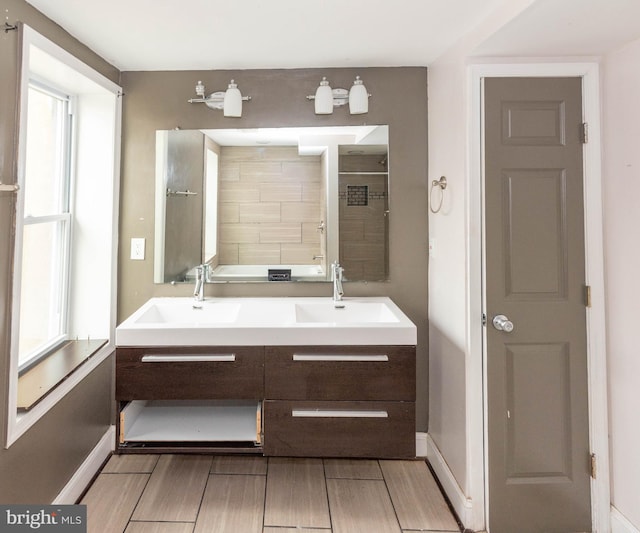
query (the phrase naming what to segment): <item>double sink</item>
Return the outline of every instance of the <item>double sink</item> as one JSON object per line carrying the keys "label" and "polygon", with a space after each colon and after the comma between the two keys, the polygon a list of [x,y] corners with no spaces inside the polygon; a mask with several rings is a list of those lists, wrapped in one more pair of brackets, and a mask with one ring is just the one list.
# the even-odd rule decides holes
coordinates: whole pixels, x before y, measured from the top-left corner
{"label": "double sink", "polygon": [[191,298],[174,297],[170,298],[152,298],[116,328],[116,342],[118,346],[293,345],[415,345],[417,340],[416,327],[389,297],[346,298],[339,303],[344,307],[337,308],[332,298],[320,297],[288,298],[213,298],[198,302]]}

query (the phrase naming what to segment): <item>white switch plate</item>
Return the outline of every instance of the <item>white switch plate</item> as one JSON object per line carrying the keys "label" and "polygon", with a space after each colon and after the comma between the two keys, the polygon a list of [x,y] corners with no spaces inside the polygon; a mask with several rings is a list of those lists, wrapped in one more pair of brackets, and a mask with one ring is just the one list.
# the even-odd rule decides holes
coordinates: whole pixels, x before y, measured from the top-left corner
{"label": "white switch plate", "polygon": [[131,238],[131,251],[130,258],[133,260],[144,260],[145,254],[145,238]]}

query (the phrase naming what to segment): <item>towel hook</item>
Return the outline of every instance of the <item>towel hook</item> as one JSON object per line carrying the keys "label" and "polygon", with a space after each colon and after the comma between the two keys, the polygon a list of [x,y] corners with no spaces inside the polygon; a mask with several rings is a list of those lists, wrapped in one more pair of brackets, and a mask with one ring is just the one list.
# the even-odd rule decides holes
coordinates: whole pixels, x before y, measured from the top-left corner
{"label": "towel hook", "polygon": [[[444,195],[444,191],[447,187],[447,180],[445,176],[441,176],[439,180],[433,180],[431,184],[429,203],[430,209],[432,213],[438,213],[442,207]],[[437,207],[434,208],[433,203],[433,191],[435,187],[439,187],[441,191],[440,194],[440,199],[438,203]]]}

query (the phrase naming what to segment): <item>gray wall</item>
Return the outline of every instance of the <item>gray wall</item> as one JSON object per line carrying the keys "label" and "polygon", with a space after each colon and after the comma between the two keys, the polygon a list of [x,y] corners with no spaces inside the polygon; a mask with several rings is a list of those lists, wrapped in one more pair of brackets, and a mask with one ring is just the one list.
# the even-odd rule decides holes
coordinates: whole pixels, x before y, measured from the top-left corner
{"label": "gray wall", "polygon": [[[153,285],[154,185],[155,130],[179,127],[185,129],[208,128],[389,124],[390,152],[390,283],[350,283],[345,287],[346,295],[387,295],[396,302],[418,327],[418,351],[417,374],[418,393],[417,426],[423,432],[427,426],[428,347],[427,307],[427,69],[422,67],[411,68],[312,69],[278,70],[147,72],[123,72],[121,81],[125,91],[123,118],[123,165],[120,219],[119,302],[118,317],[121,322],[149,298],[155,296],[187,296],[193,291],[191,286]],[[326,75],[333,87],[350,88],[356,75],[360,74],[371,96],[369,114],[351,116],[345,108],[336,109],[333,115],[315,116],[313,104],[304,97],[314,93],[322,77]],[[330,284],[252,284],[207,285],[207,296],[330,296]],[[190,104],[186,101],[193,96],[195,83],[201,79],[209,92],[225,89],[231,78],[235,79],[243,94],[252,96],[252,101],[244,104],[242,119],[224,118],[221,112],[209,110],[202,104]],[[128,260],[131,237],[147,238],[146,261]]]}
{"label": "gray wall", "polygon": [[[111,421],[112,358],[109,358],[61,401],[34,426],[7,450],[0,445],[0,503],[48,503],[53,500],[106,431]],[[17,124],[19,64],[19,40],[17,32],[0,33],[0,180],[10,184],[16,180]],[[0,193],[0,368],[2,372],[0,383],[0,422],[3,445],[5,441],[11,317],[11,272],[13,256],[15,197],[14,193]],[[113,81],[118,82],[119,72],[22,0],[2,0],[0,4],[2,15],[11,23],[22,21],[66,49]]]}

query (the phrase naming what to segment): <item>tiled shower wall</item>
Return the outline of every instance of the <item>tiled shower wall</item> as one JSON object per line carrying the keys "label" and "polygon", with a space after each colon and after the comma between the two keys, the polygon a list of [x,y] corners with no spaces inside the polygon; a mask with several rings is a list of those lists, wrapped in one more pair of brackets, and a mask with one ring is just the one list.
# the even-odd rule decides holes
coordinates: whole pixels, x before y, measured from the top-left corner
{"label": "tiled shower wall", "polygon": [[340,156],[339,194],[339,238],[340,260],[346,279],[357,280],[378,281],[388,279],[388,174],[387,157],[382,155]]}
{"label": "tiled shower wall", "polygon": [[220,155],[219,196],[219,220],[220,264],[319,264],[313,257],[321,254],[320,233],[317,228],[321,220],[321,156],[300,156],[296,147],[222,147]]}

